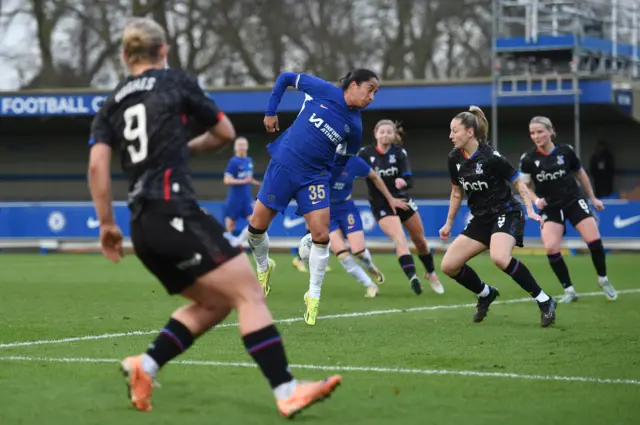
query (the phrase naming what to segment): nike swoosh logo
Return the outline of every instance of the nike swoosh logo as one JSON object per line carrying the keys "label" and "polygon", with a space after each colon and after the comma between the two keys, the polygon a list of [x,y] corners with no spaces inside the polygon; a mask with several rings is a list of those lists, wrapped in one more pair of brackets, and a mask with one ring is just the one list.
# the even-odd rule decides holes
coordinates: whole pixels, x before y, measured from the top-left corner
{"label": "nike swoosh logo", "polygon": [[640,215],[634,216],[624,219],[623,219],[618,215],[616,215],[613,222],[614,227],[618,229],[624,228],[636,223],[636,222],[640,222]]}
{"label": "nike swoosh logo", "polygon": [[99,220],[91,218],[88,218],[86,224],[88,228],[93,229],[97,228],[101,225],[100,224]]}
{"label": "nike swoosh logo", "polygon": [[283,224],[285,228],[292,228],[302,224],[305,222],[305,218],[303,217],[292,219],[289,217],[285,217],[283,221]]}

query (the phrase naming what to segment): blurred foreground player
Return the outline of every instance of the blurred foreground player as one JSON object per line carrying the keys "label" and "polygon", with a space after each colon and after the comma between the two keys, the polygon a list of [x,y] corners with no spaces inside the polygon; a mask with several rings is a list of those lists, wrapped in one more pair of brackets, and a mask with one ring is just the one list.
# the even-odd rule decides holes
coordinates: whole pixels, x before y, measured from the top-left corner
{"label": "blurred foreground player", "polygon": [[[129,203],[133,246],[139,259],[162,283],[170,294],[179,294],[190,300],[189,304],[177,310],[144,354],[123,359],[121,366],[127,381],[131,402],[138,410],[151,411],[152,382],[158,370],[193,344],[194,340],[228,316],[232,309],[237,310],[240,332],[247,350],[271,385],[281,414],[290,417],[330,394],[342,380],[339,375],[317,382],[297,382],[290,373],[282,340],[265,302],[264,295],[246,255],[224,237],[225,228],[199,208],[187,169],[189,153],[218,149],[236,138],[232,124],[199,87],[195,79],[178,70],[166,69],[166,35],[154,20],[137,18],[127,25],[122,36],[123,56],[131,75],[120,83],[106,101],[92,123],[89,172],[89,186],[99,220],[103,254],[111,261],[118,262],[122,255],[122,235],[113,218],[110,170],[112,148],[122,148],[121,163],[130,180]],[[190,142],[180,118],[185,113],[210,130]]]}

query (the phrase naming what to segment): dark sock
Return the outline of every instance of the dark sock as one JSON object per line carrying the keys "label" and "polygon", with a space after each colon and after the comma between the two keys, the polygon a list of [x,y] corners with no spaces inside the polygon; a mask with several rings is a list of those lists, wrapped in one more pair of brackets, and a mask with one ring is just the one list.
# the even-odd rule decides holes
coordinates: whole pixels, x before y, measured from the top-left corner
{"label": "dark sock", "polygon": [[561,253],[556,253],[554,254],[548,254],[547,256],[551,267],[553,271],[559,280],[563,288],[568,288],[572,286],[572,282],[571,282],[568,269]]}
{"label": "dark sock", "polygon": [[188,349],[194,343],[194,337],[187,327],[175,319],[171,318],[167,324],[160,332],[154,341],[149,347],[146,354],[153,358],[159,368]]}
{"label": "dark sock", "polygon": [[426,253],[428,254],[419,255],[419,257],[425,268],[429,274],[432,274],[435,270],[434,264],[433,257],[431,253]]}
{"label": "dark sock", "polygon": [[508,266],[503,271],[511,276],[512,279],[534,298],[538,296],[542,291],[527,267],[517,259],[512,258]]}
{"label": "dark sock", "polygon": [[606,256],[603,244],[601,238],[588,244],[589,249],[591,253],[593,263],[596,269],[597,273],[599,277],[606,277]]}
{"label": "dark sock", "polygon": [[410,280],[416,273],[416,270],[413,258],[410,254],[399,256],[398,260],[403,271]]}
{"label": "dark sock", "polygon": [[269,382],[271,387],[275,388],[284,383],[290,382],[294,379],[288,370],[288,364],[281,336],[276,328],[273,324],[242,337],[248,352],[253,358],[260,368],[263,374]]}
{"label": "dark sock", "polygon": [[484,282],[480,279],[475,270],[465,264],[460,270],[458,274],[452,278],[457,282],[472,292],[478,295],[482,292],[485,286]]}

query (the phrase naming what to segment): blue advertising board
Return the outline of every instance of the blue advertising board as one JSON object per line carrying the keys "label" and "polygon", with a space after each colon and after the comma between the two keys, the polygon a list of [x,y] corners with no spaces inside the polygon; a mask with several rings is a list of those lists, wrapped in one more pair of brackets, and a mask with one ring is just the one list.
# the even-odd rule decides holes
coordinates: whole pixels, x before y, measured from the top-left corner
{"label": "blue advertising board", "polygon": [[[404,110],[450,108],[466,108],[470,105],[478,105],[485,108],[491,105],[492,83],[448,83],[444,82],[440,84],[418,85],[383,85],[375,100],[366,110]],[[0,95],[0,117],[37,116],[90,116],[95,114],[108,94],[103,92],[40,94],[17,93]],[[264,113],[271,94],[271,89],[256,89],[254,90],[224,90],[207,92],[226,113]],[[580,84],[580,103],[585,104],[612,104],[612,82],[608,80],[582,80]],[[522,96],[500,97],[499,106],[568,105],[572,105],[573,95]],[[304,93],[292,90],[284,95],[278,111],[285,112],[298,112],[304,98]]]}
{"label": "blue advertising board", "polygon": [[[92,203],[86,202],[27,203],[14,202],[0,203],[0,239],[88,239],[97,238],[99,234],[99,226]],[[630,201],[613,200],[605,201],[606,209],[596,213],[602,238],[625,239],[640,239],[640,201]],[[425,235],[429,238],[438,238],[438,231],[445,221],[448,213],[448,200],[421,200],[416,202],[425,228]],[[295,214],[296,206],[292,203],[283,215],[278,214],[269,229],[270,238],[283,238],[302,237],[305,233],[304,218]],[[367,201],[357,201],[367,238],[387,238],[376,222]],[[115,217],[125,236],[129,236],[129,211],[124,203],[119,202],[114,205]],[[470,216],[467,207],[463,204],[452,229],[452,234],[457,235],[463,230]],[[201,206],[219,220],[223,220],[224,202],[202,202]],[[540,238],[540,230],[535,223],[529,220],[526,226],[525,238]],[[579,238],[578,233],[569,225],[566,237]]]}

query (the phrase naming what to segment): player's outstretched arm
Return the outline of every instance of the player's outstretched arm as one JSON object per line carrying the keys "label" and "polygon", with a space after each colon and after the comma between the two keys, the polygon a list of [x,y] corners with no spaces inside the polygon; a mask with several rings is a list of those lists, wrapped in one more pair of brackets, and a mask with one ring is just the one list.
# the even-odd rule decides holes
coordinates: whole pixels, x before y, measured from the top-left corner
{"label": "player's outstretched arm", "polygon": [[188,144],[190,152],[195,153],[206,151],[215,151],[219,150],[228,144],[234,141],[236,137],[236,133],[233,125],[227,116],[223,114],[220,114],[219,120],[213,128],[201,135],[191,140]]}
{"label": "player's outstretched arm", "polygon": [[288,87],[294,87],[299,90],[314,98],[321,97],[319,98],[330,96],[337,88],[323,79],[303,73],[283,72],[277,78],[274,85],[265,114],[267,116],[276,116],[278,107],[282,98]]}
{"label": "player's outstretched arm", "polygon": [[291,86],[296,88],[296,83],[300,74],[295,73],[291,72],[282,72],[278,77],[275,82],[269,101],[265,114],[267,116],[276,116],[278,107],[283,96],[287,88]]}

